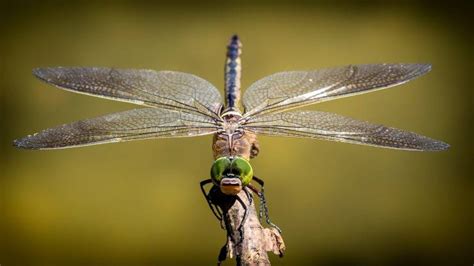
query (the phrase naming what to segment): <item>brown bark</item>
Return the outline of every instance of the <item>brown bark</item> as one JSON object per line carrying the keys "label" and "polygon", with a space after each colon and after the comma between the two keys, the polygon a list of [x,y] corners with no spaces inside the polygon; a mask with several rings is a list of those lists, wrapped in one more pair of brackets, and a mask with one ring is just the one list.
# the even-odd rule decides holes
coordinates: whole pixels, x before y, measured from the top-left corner
{"label": "brown bark", "polygon": [[[228,232],[227,247],[227,256],[230,258],[236,257],[237,265],[271,265],[267,252],[272,252],[277,255],[282,256],[285,249],[285,246],[281,235],[276,228],[264,228],[260,222],[255,207],[254,200],[250,200],[243,189],[238,195],[248,210],[247,219],[243,220],[245,209],[239,201],[235,201],[226,214],[226,224]],[[241,237],[241,233],[239,230],[242,220],[243,222],[243,239]]]}

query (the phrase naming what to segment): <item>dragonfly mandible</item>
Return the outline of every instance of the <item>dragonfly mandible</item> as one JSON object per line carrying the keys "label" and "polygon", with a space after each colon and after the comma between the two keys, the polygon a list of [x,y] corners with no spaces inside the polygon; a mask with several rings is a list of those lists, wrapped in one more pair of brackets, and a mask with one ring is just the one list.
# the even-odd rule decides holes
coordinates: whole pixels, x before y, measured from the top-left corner
{"label": "dragonfly mandible", "polygon": [[[264,203],[262,180],[254,176],[249,160],[259,154],[258,135],[311,138],[405,150],[426,151],[446,150],[449,144],[410,132],[357,120],[336,114],[314,111],[294,111],[294,109],[313,104],[382,89],[405,83],[430,71],[431,66],[427,64],[377,64],[355,65],[311,71],[293,71],[277,73],[263,78],[250,85],[242,97],[243,113],[240,108],[241,42],[235,34],[227,47],[227,57],[225,67],[225,87],[224,102],[217,88],[207,81],[194,75],[180,72],[107,68],[61,67],[36,68],[33,72],[36,77],[65,90],[145,106],[145,108],[131,110],[75,122],[48,129],[15,141],[14,145],[20,148],[46,150],[154,138],[186,137],[213,135],[212,149],[215,160],[211,168],[211,178],[200,183],[211,208],[218,218],[222,219],[222,212],[211,207],[215,204],[203,188],[206,184],[213,184],[212,191],[232,196],[247,188],[258,194]],[[252,185],[251,180],[260,184],[260,190]]]}

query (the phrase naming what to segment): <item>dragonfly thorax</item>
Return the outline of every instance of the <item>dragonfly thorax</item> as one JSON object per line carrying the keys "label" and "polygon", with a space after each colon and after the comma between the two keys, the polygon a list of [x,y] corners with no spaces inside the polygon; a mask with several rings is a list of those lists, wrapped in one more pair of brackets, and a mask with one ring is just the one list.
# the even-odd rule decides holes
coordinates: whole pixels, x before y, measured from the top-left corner
{"label": "dragonfly thorax", "polygon": [[248,159],[255,157],[258,153],[258,146],[255,133],[245,130],[242,126],[242,115],[239,111],[230,110],[228,111],[224,111],[220,116],[221,119],[219,128],[214,136],[213,143],[214,158],[239,156]]}
{"label": "dragonfly thorax", "polygon": [[220,132],[221,133],[229,135],[229,136],[240,131],[240,133],[242,133],[240,121],[242,117],[242,114],[238,111],[232,110],[228,110],[223,112],[220,116],[222,120]]}
{"label": "dragonfly thorax", "polygon": [[226,134],[230,136],[232,135],[241,133],[242,129],[241,131],[240,124],[236,121],[224,121],[222,131],[222,133]]}

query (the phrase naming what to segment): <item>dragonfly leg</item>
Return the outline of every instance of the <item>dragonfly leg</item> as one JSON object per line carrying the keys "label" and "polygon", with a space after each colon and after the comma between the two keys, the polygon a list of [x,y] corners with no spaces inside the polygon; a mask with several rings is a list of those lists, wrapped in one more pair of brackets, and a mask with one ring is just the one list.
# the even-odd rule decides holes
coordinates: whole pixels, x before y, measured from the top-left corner
{"label": "dragonfly leg", "polygon": [[[236,242],[234,237],[232,233],[231,234],[232,230],[231,225],[227,214],[223,216],[223,220],[227,234],[227,238],[231,238],[229,239],[234,243]],[[217,265],[219,266],[223,263],[222,262],[226,260],[228,252],[228,243],[226,242],[222,247],[220,250],[218,257],[218,261]],[[222,224],[221,222],[221,226],[223,226]]]}
{"label": "dragonfly leg", "polygon": [[228,251],[227,248],[227,242],[220,250],[218,257],[218,261],[217,265],[219,266],[223,263],[222,262],[226,260]]}
{"label": "dragonfly leg", "polygon": [[245,192],[247,196],[249,203],[248,205],[251,205],[253,201],[253,197],[251,193],[252,192],[250,192],[245,188],[242,189],[245,191]]}
{"label": "dragonfly leg", "polygon": [[211,199],[209,195],[210,194],[206,192],[205,187],[206,185],[211,184],[212,184],[212,180],[211,179],[207,179],[200,182],[200,184],[201,190],[209,206],[209,207],[218,220],[219,220],[221,228],[224,229],[223,222],[223,216],[222,212],[219,208],[219,207],[214,204]]}
{"label": "dragonfly leg", "polygon": [[[247,185],[248,188],[260,197],[260,191],[251,184]],[[264,221],[262,220],[263,218],[263,214],[264,210],[263,209],[263,205],[261,204],[259,204],[259,216],[258,214],[260,222]]]}
{"label": "dragonfly leg", "polygon": [[[244,210],[244,214],[239,226],[238,229],[240,236],[239,242],[235,244],[237,245],[236,246],[240,245],[243,241],[244,237],[244,226],[243,226],[248,216],[248,214],[249,210],[247,206],[242,200],[239,196],[236,196],[236,200],[241,204]],[[252,201],[252,197],[248,191],[244,189],[245,193],[246,191],[247,196],[249,199],[249,205],[250,205]]]}
{"label": "dragonfly leg", "polygon": [[252,190],[257,192],[256,193],[260,199],[260,211],[262,211],[262,207],[264,212],[266,220],[266,223],[272,227],[273,227],[279,231],[277,232],[282,232],[280,228],[278,226],[271,222],[271,221],[269,217],[269,213],[268,208],[266,202],[264,190],[264,181],[261,179],[255,176],[253,176],[253,180],[258,183],[261,187],[260,191],[258,191],[255,187],[251,186]]}

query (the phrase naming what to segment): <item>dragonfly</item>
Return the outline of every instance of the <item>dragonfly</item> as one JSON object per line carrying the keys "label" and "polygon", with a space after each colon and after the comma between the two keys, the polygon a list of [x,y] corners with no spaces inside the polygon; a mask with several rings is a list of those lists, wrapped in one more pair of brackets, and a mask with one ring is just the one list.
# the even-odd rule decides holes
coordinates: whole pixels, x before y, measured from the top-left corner
{"label": "dragonfly", "polygon": [[[250,161],[259,154],[258,135],[307,138],[414,151],[439,151],[448,149],[448,144],[415,133],[358,120],[331,113],[294,109],[340,98],[374,91],[402,84],[429,72],[432,67],[428,64],[378,64],[352,65],[318,70],[281,72],[260,79],[247,88],[241,100],[241,62],[242,44],[238,36],[234,34],[228,43],[226,56],[224,100],[216,87],[209,82],[195,75],[173,71],[163,71],[90,67],[49,67],[33,69],[33,74],[41,80],[65,90],[144,106],[140,108],[57,126],[14,141],[16,148],[47,150],[99,144],[159,138],[192,137],[206,135],[213,135],[212,147],[214,160],[209,178],[201,182],[201,188],[214,214],[222,222],[224,212],[215,195],[220,194],[239,200],[237,196],[243,189],[251,199],[252,192],[260,197],[260,220],[264,214],[268,224],[277,227],[269,220],[264,195],[264,181],[255,176]],[[212,186],[208,193],[204,188],[207,184]]]}

